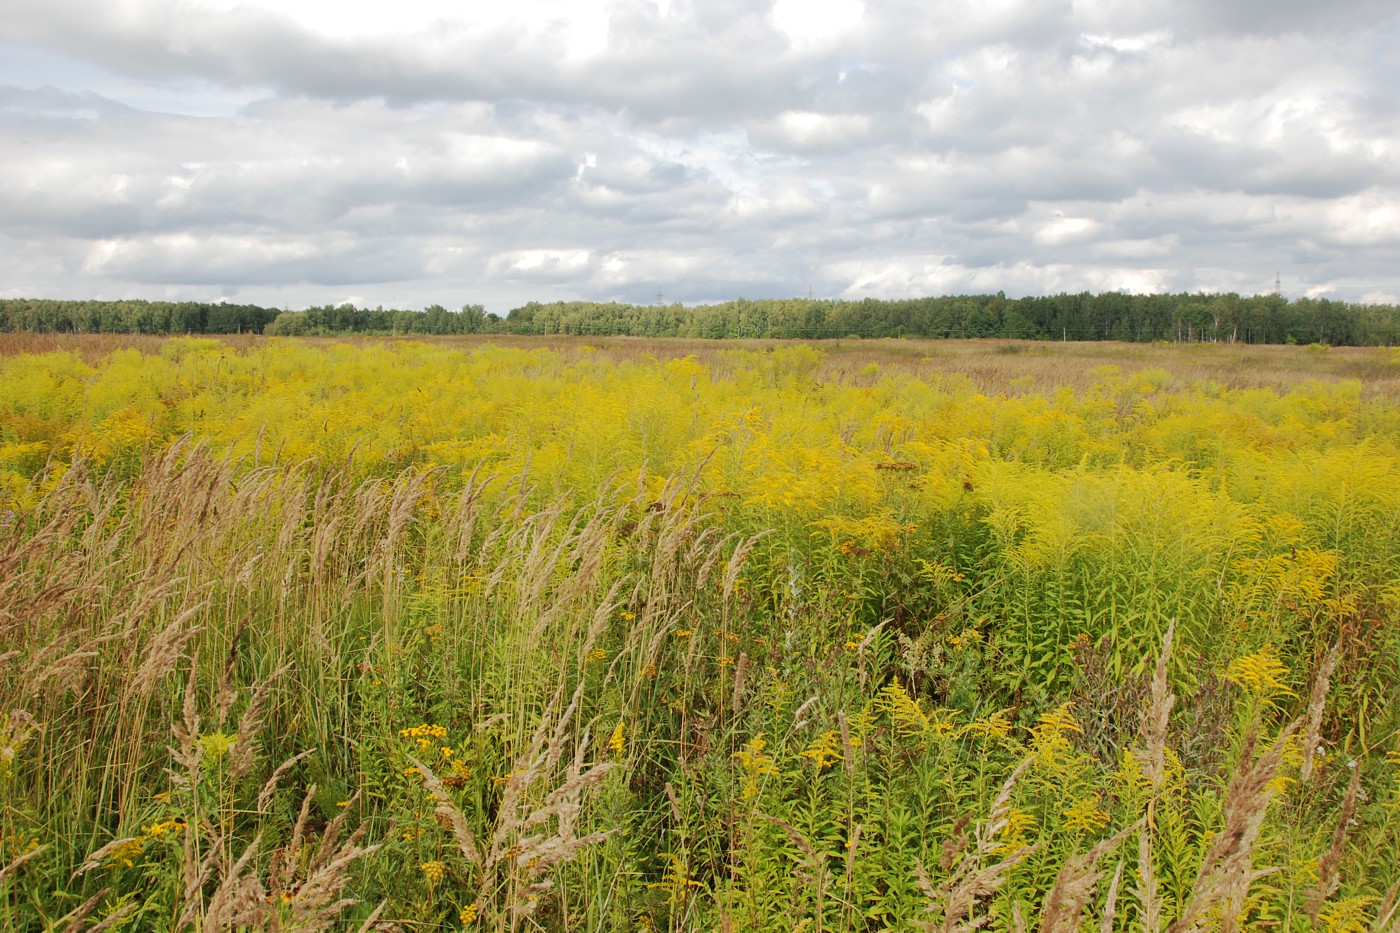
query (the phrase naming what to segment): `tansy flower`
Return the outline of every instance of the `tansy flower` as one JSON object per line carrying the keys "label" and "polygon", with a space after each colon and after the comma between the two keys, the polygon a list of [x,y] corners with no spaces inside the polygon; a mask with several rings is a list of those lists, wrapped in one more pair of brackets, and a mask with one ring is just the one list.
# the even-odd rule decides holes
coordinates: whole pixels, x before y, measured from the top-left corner
{"label": "tansy flower", "polygon": [[445,872],[445,866],[443,862],[434,860],[421,863],[420,868],[424,875],[430,885],[434,885],[443,879]]}

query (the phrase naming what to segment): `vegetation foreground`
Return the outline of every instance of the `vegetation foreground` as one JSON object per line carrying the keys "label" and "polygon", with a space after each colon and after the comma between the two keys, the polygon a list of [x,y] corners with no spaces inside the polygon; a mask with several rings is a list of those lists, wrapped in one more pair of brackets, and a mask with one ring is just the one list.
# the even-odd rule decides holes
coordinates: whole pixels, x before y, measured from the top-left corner
{"label": "vegetation foreground", "polygon": [[1334,365],[1336,350],[1289,348],[1271,385],[1225,375],[1213,350],[1137,350],[1119,366],[1073,369],[1013,344],[955,361],[926,344],[859,359],[802,345],[673,352],[662,342],[623,347],[185,339],[9,356],[0,361],[0,921],[6,930],[1023,930],[1400,930],[1400,408],[1381,384],[1400,364],[1392,352],[1366,351],[1376,381],[1307,378]]}

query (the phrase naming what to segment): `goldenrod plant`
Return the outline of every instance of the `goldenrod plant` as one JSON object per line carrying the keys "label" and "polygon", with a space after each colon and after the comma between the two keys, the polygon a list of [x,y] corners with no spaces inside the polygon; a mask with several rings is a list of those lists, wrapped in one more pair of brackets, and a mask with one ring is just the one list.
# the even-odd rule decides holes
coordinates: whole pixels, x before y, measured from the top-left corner
{"label": "goldenrod plant", "polygon": [[871,347],[546,343],[148,339],[121,346],[74,340],[69,348],[0,358],[0,928],[16,930],[1079,930],[1395,930],[1400,907],[1400,421],[1389,363],[1338,380],[1346,352],[1271,348],[1253,372],[1226,365],[1249,350],[1095,347],[1092,365],[1056,370],[1052,347],[1009,354],[930,344]]}

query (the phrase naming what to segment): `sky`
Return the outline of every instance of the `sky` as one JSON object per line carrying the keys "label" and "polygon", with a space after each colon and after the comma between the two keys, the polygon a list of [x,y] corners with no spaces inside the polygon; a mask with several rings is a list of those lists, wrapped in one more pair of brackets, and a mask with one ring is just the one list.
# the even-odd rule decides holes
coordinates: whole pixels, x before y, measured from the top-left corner
{"label": "sky", "polygon": [[408,308],[481,304],[498,314],[531,300],[708,302],[744,297],[894,298],[966,293],[1271,291],[1367,302],[1400,300],[1400,3],[1389,0],[876,0],[407,0],[375,4],[289,0],[0,0],[0,297],[218,299],[292,308],[340,302]]}

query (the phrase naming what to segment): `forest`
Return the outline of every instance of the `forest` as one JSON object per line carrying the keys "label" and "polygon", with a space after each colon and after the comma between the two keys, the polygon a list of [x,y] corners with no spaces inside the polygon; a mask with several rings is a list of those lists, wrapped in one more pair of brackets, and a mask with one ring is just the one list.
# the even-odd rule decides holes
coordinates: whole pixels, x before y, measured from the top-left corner
{"label": "forest", "polygon": [[279,336],[358,334],[389,335],[487,334],[800,339],[867,338],[1006,338],[1031,340],[1152,342],[1156,341],[1376,346],[1400,344],[1400,306],[1281,296],[1191,293],[1144,295],[1088,292],[1012,299],[1002,293],[889,300],[743,299],[706,305],[642,305],[583,301],[529,302],[501,316],[469,303],[456,312],[436,304],[420,311],[327,304],[296,311],[220,303],[125,301],[0,300],[0,332],[189,334],[262,333]]}

